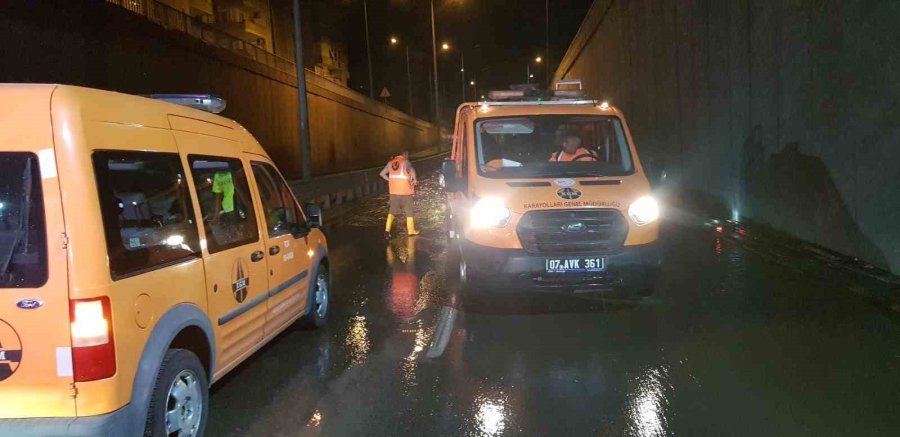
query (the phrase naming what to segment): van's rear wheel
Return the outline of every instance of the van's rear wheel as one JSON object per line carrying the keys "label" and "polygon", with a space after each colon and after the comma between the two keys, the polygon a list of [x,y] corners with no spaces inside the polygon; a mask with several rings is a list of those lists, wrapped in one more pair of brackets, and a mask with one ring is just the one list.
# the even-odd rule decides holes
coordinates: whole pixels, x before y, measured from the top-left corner
{"label": "van's rear wheel", "polygon": [[328,315],[330,307],[330,278],[326,266],[320,266],[310,298],[312,301],[310,312],[301,319],[302,326],[309,328],[319,328],[325,325]]}
{"label": "van's rear wheel", "polygon": [[203,435],[209,411],[208,379],[201,362],[194,353],[183,349],[168,350],[159,370],[151,398],[145,430],[145,436],[198,436]]}

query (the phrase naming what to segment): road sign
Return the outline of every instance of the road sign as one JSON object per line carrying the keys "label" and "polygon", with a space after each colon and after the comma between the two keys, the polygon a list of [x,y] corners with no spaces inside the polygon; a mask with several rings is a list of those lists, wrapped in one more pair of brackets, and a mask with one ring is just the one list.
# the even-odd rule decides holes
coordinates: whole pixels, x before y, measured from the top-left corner
{"label": "road sign", "polygon": [[383,98],[387,98],[391,97],[391,93],[389,91],[385,86],[381,92],[379,97]]}

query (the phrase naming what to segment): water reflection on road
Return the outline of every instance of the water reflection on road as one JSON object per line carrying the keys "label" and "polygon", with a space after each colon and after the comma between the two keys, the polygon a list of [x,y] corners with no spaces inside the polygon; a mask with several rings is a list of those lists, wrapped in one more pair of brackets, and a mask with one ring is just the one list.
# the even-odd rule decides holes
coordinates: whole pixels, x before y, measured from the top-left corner
{"label": "water reflection on road", "polygon": [[796,272],[756,256],[706,230],[665,224],[666,261],[656,294],[641,300],[615,295],[526,295],[474,300],[459,294],[446,280],[447,241],[442,237],[443,205],[434,179],[424,180],[417,207],[422,236],[381,238],[387,196],[361,200],[329,232],[334,282],[333,311],[328,326],[319,331],[289,330],[214,387],[209,435],[635,435],[900,435],[900,326],[897,316],[865,302],[841,287]]}

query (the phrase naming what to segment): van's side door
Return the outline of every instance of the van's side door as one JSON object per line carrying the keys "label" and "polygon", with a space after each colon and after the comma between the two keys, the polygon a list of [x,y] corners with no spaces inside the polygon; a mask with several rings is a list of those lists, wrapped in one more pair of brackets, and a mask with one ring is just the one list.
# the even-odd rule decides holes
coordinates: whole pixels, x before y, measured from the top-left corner
{"label": "van's side door", "polygon": [[254,351],[262,339],[266,313],[267,287],[267,263],[259,227],[261,221],[257,216],[250,189],[250,166],[241,155],[239,143],[218,137],[175,131],[176,141],[190,175],[198,214],[201,218],[201,244],[205,268],[209,318],[215,330],[217,357],[217,374],[227,370]]}
{"label": "van's side door", "polygon": [[309,253],[308,237],[309,231],[305,217],[291,191],[274,165],[268,159],[258,155],[246,154],[250,162],[257,192],[260,199],[260,213],[269,268],[269,292],[268,315],[264,332],[266,336],[276,333],[286,324],[292,322],[307,309],[311,257]]}

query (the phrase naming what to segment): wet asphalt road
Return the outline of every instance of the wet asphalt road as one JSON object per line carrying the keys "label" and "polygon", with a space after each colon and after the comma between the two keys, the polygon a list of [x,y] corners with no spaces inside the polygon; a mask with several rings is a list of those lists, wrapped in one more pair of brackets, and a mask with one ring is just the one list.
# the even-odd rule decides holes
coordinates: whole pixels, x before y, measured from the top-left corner
{"label": "wet asphalt road", "polygon": [[654,295],[641,300],[612,296],[540,295],[474,302],[459,297],[447,280],[441,195],[431,179],[420,192],[418,207],[422,237],[396,237],[388,244],[381,237],[387,196],[363,200],[328,230],[333,276],[332,310],[328,326],[318,331],[288,330],[214,387],[207,435],[521,435],[900,435],[900,317],[839,286],[762,258],[704,229],[666,223],[664,229],[666,262]]}

